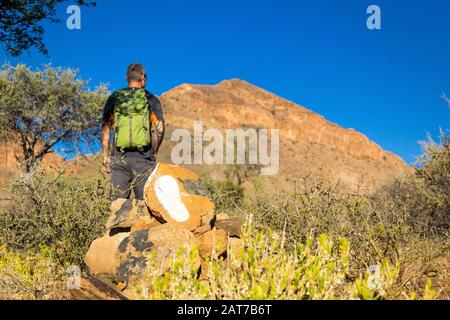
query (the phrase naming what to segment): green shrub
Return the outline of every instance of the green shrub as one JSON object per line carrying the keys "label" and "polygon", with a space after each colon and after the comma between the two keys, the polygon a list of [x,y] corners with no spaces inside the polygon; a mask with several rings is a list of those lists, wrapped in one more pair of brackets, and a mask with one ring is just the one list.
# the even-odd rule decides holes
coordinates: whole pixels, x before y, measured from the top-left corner
{"label": "green shrub", "polygon": [[83,181],[77,179],[39,175],[29,181],[20,181],[13,184],[10,191],[12,199],[11,205],[6,208],[0,209],[0,242],[15,250],[30,250],[38,253],[40,245],[55,249],[55,258],[61,265],[75,265],[84,266],[83,258],[91,242],[104,232],[104,224],[108,210],[108,198],[103,194],[106,189],[101,182]]}
{"label": "green shrub", "polygon": [[395,182],[379,191],[375,199],[381,204],[389,204],[395,207],[397,211],[401,211],[407,214],[408,223],[413,229],[414,233],[430,238],[448,238],[450,226],[450,137],[446,136],[442,136],[439,145],[431,140],[422,144],[425,152],[418,158],[417,165],[418,167],[412,175],[406,179]]}
{"label": "green shrub", "polygon": [[142,299],[182,299],[255,300],[288,299],[292,300],[305,299],[383,299],[387,297],[398,276],[397,267],[391,265],[386,261],[381,268],[375,285],[371,286],[368,278],[362,271],[357,281],[348,281],[347,276],[350,259],[350,244],[344,237],[334,241],[324,234],[320,235],[315,242],[310,238],[303,244],[299,244],[292,250],[285,250],[283,235],[270,231],[254,231],[251,224],[247,224],[243,234],[244,248],[236,252],[231,251],[226,258],[213,258],[206,262],[208,266],[205,278],[197,279],[198,264],[196,262],[197,256],[195,249],[189,252],[180,249],[174,259],[172,270],[159,277],[156,268],[151,268],[138,290]]}
{"label": "green shrub", "polygon": [[[286,233],[286,245],[292,249],[299,243],[305,242],[310,237],[317,238],[322,232],[334,238],[342,236],[348,239],[352,245],[350,276],[355,277],[359,270],[363,270],[379,261],[387,259],[395,265],[401,263],[400,275],[406,278],[406,289],[417,290],[424,287],[422,275],[436,269],[442,278],[448,277],[447,265],[435,262],[440,258],[449,256],[448,246],[450,186],[450,152],[449,139],[444,137],[441,144],[427,143],[418,169],[412,174],[395,181],[369,196],[348,193],[337,185],[331,185],[319,179],[301,178],[297,181],[293,192],[282,191],[275,194],[269,190],[259,192],[235,212],[243,217],[254,216],[256,226],[260,231],[269,228]],[[405,269],[414,264],[414,275],[405,274]],[[444,296],[450,294],[450,288],[443,288]]]}
{"label": "green shrub", "polygon": [[[389,298],[393,287],[399,275],[399,265],[391,265],[388,260],[385,260],[383,264],[372,266],[374,269],[365,272],[359,275],[359,278],[355,282],[353,288],[353,297],[357,299],[366,300],[376,300]],[[394,299],[399,297],[392,296]]]}
{"label": "green shrub", "polygon": [[205,176],[202,176],[201,181],[203,187],[206,192],[206,195],[215,203],[216,212],[229,212],[234,210],[242,205],[243,200],[244,196],[242,187],[232,182],[231,180],[217,181],[212,180]]}
{"label": "green shrub", "polygon": [[65,289],[65,273],[63,268],[53,260],[53,254],[52,250],[41,246],[39,254],[27,253],[18,253],[6,250],[6,246],[0,246],[0,299],[68,299],[68,293]]}

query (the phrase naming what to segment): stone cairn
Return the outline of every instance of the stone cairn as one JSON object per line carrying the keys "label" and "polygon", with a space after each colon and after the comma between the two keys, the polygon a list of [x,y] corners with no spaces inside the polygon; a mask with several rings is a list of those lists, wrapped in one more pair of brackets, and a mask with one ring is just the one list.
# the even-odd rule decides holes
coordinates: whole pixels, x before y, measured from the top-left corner
{"label": "stone cairn", "polygon": [[106,232],[102,237],[93,241],[85,257],[85,262],[91,273],[91,277],[82,277],[80,287],[69,290],[75,299],[137,299],[135,286],[141,283],[148,268],[156,263],[160,275],[170,270],[174,255],[179,248],[183,247],[187,250],[192,250],[195,244],[198,249],[200,269],[199,278],[205,277],[206,271],[206,260],[213,255],[226,256],[227,250],[237,250],[242,247],[241,233],[242,225],[240,219],[232,218],[223,213],[216,214],[213,202],[206,196],[197,174],[179,166],[159,163],[145,184],[145,200],[118,199],[111,204],[109,218],[106,224]]}

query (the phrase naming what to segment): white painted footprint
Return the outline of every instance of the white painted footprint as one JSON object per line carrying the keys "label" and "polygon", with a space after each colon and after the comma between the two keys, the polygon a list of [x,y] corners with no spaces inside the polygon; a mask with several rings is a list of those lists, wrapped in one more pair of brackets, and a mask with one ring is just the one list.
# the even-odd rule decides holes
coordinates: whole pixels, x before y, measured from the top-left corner
{"label": "white painted footprint", "polygon": [[165,175],[157,179],[154,185],[154,190],[158,200],[163,207],[164,207],[174,220],[181,223],[187,221],[189,218],[189,212],[181,200],[180,190],[176,179],[168,175]]}

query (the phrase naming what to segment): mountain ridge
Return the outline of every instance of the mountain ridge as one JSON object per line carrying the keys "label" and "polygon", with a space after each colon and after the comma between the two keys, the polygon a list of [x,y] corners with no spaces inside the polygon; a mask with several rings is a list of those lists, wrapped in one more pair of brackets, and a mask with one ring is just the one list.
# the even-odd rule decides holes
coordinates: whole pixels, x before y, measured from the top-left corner
{"label": "mountain ridge", "polygon": [[[392,152],[383,150],[380,145],[368,139],[368,137],[352,128],[346,129],[318,114],[311,110],[240,79],[231,79],[222,81],[214,85],[182,84],[162,94],[161,99],[166,114],[171,126],[192,129],[194,120],[201,120],[206,127],[219,128],[266,128],[280,129],[280,142],[281,146],[280,165],[285,167],[281,174],[285,175],[288,168],[298,168],[300,173],[323,171],[325,176],[333,176],[339,180],[345,180],[354,185],[358,183],[358,174],[362,176],[368,175],[370,180],[362,184],[369,185],[378,181],[383,181],[395,174],[408,171],[409,167],[399,156]],[[333,165],[333,155],[345,162],[346,158],[353,157],[356,161],[349,160],[347,164]],[[319,165],[311,164],[320,158]],[[315,160],[308,156],[309,153],[314,154]],[[326,166],[331,166],[330,170],[326,170]],[[304,170],[300,167],[306,163]]]}
{"label": "mountain ridge", "polygon": [[[171,148],[174,144],[170,138],[174,129],[181,128],[192,130],[196,120],[201,120],[205,127],[221,129],[235,129],[263,128],[280,130],[280,173],[272,179],[278,186],[280,181],[284,181],[287,186],[293,173],[299,175],[311,173],[326,177],[333,181],[339,181],[353,189],[362,187],[369,190],[391,178],[412,170],[399,156],[392,152],[383,150],[381,146],[353,128],[346,129],[311,110],[243,80],[234,78],[221,81],[217,84],[209,85],[183,83],[163,93],[160,97],[166,119],[167,131],[158,160],[171,163]],[[49,163],[56,168],[65,166],[69,175],[77,175],[87,170],[92,161],[80,159],[64,160],[51,155]],[[224,178],[222,167],[192,166],[197,172],[213,173],[216,178]],[[11,168],[11,151],[4,148],[0,152],[0,156],[9,165],[0,165],[4,169]],[[95,155],[84,159],[99,158]]]}
{"label": "mountain ridge", "polygon": [[[293,107],[302,109],[302,111],[325,122],[331,126],[335,126],[337,128],[345,130],[350,134],[355,134],[361,137],[371,143],[375,144],[380,150],[397,158],[406,164],[406,162],[398,155],[393,152],[388,150],[384,150],[376,141],[370,139],[364,134],[360,132],[353,128],[345,128],[334,122],[327,119],[323,116],[304,106],[291,101],[286,98],[270,92],[264,89],[250,83],[244,80],[236,78],[229,79],[223,80],[216,84],[209,85],[199,84],[184,83],[175,87],[174,88],[163,93],[161,96],[165,96],[175,90],[185,91],[192,90],[193,87],[202,88],[226,87],[241,86],[247,86],[273,96],[287,104]],[[271,112],[271,109],[267,110]]]}

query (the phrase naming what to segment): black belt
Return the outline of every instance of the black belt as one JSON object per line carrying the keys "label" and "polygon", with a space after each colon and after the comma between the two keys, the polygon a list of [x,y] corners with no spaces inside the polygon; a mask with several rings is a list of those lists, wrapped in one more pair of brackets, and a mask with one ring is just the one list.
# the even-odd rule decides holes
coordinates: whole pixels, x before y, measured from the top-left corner
{"label": "black belt", "polygon": [[136,148],[122,148],[116,147],[116,150],[122,153],[139,151],[142,152],[146,152],[150,150],[151,146],[144,146],[146,147]]}

